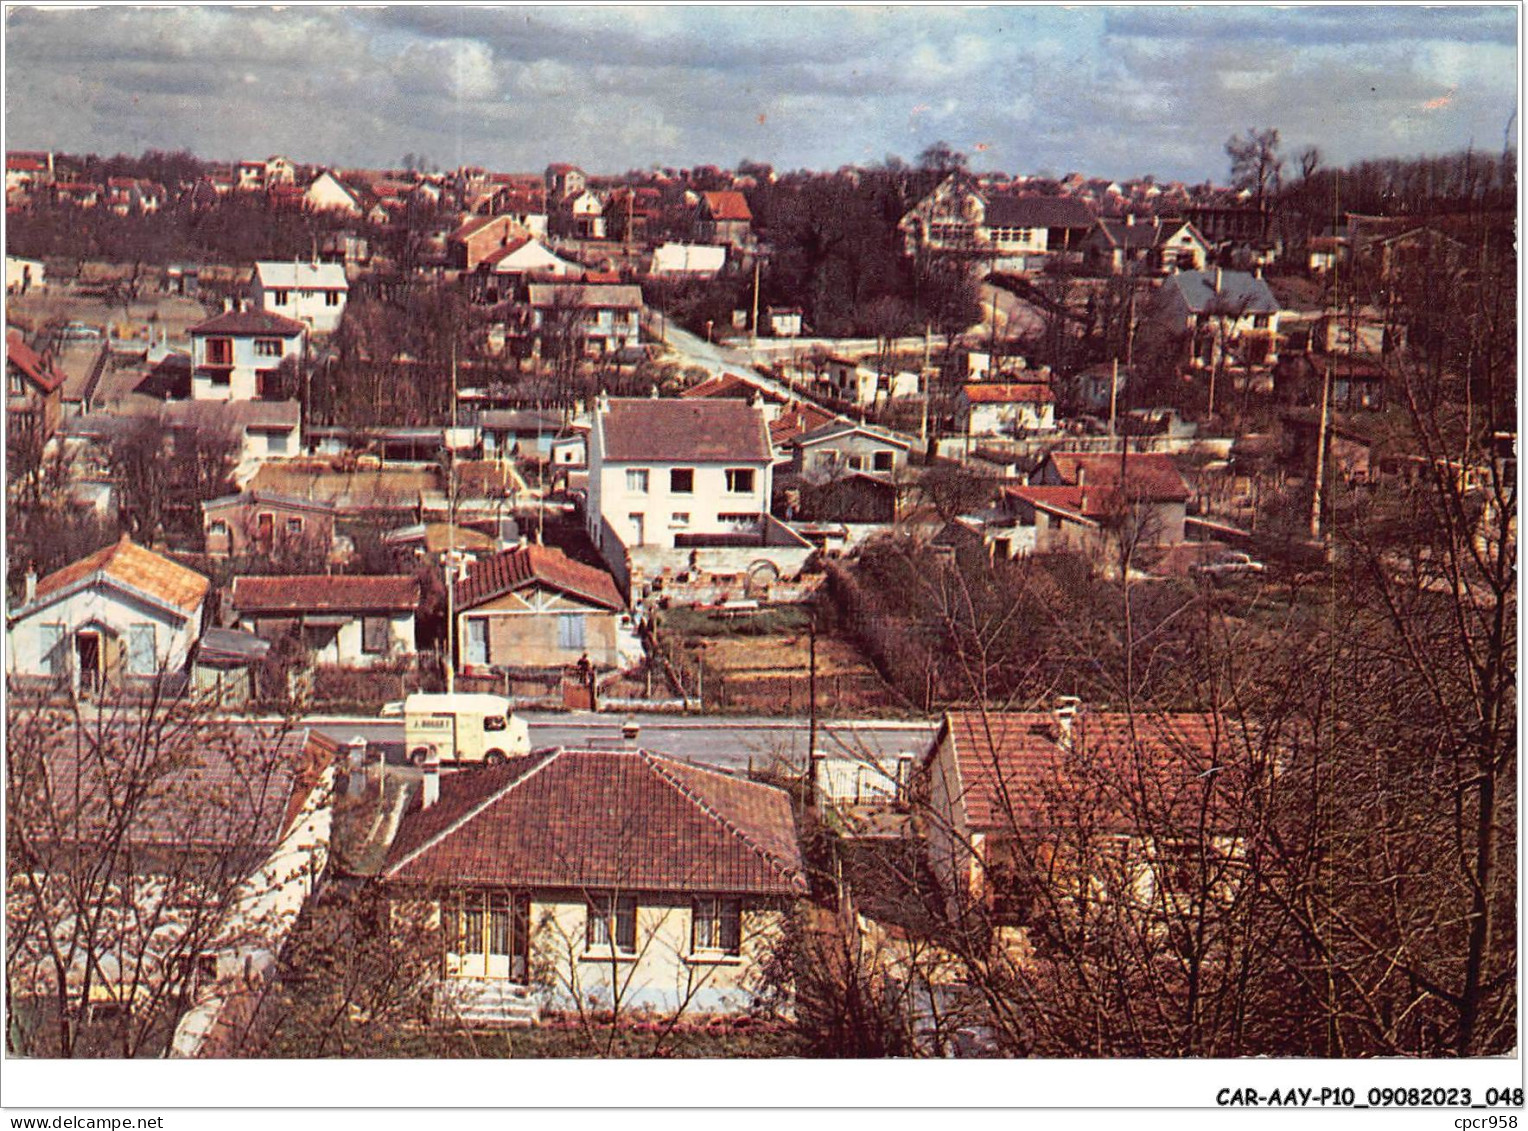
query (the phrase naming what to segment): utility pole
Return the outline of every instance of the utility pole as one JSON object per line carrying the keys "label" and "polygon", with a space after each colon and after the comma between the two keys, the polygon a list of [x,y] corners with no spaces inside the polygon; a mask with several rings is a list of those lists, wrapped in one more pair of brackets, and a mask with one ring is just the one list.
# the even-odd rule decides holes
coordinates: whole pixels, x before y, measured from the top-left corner
{"label": "utility pole", "polygon": [[761,260],[756,254],[755,263],[750,340],[750,349],[756,347],[759,304],[760,272]]}
{"label": "utility pole", "polygon": [[447,625],[445,664],[446,694],[454,693],[454,664],[455,624],[454,582],[455,563],[454,556],[454,535],[457,500],[457,481],[454,447],[458,420],[456,344],[454,325],[451,349],[451,430],[450,441],[446,446],[448,465],[448,549],[445,566]]}
{"label": "utility pole", "polygon": [[1112,361],[1109,413],[1109,433],[1111,437],[1117,435],[1117,409],[1118,375],[1119,363],[1117,357]]}
{"label": "utility pole", "polygon": [[806,765],[808,799],[815,798],[815,766],[817,741],[816,642],[817,637],[815,619],[815,613],[809,613],[809,738]]}

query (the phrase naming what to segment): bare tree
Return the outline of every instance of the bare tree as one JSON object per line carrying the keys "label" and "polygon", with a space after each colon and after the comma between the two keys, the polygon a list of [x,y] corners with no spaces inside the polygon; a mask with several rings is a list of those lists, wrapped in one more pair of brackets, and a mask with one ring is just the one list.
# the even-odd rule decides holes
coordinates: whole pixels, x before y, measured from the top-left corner
{"label": "bare tree", "polygon": [[142,702],[64,709],[9,697],[7,760],[7,1019],[11,1051],[23,1055],[128,1057],[167,1049],[178,1018],[205,995],[232,995],[261,974],[290,923],[290,901],[309,889],[322,860],[305,822],[324,802],[324,777],[304,762],[301,735],[284,726],[215,724],[195,701],[163,699],[161,679]]}

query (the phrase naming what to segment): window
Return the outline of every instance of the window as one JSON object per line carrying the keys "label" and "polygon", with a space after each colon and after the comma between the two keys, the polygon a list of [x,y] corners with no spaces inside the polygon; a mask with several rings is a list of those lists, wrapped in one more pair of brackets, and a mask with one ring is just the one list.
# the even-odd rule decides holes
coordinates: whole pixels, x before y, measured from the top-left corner
{"label": "window", "polygon": [[10,396],[23,396],[26,392],[26,384],[20,368],[12,368],[9,373],[8,392]]}
{"label": "window", "polygon": [[636,896],[603,894],[591,898],[588,905],[586,933],[586,948],[590,950],[613,950],[619,953],[633,954],[636,949]]}
{"label": "window", "polygon": [[1265,314],[1258,314],[1253,316],[1253,324],[1254,328],[1265,329],[1269,327],[1269,316]]}
{"label": "window", "polygon": [[894,453],[887,451],[876,451],[873,456],[873,469],[878,472],[890,472],[894,470]]}
{"label": "window", "polygon": [[482,720],[482,724],[484,732],[501,732],[507,730],[507,721],[503,716],[491,715],[485,715]]}
{"label": "window", "polygon": [[257,338],[254,344],[255,356],[259,358],[281,358],[283,354],[283,341],[278,338]]}
{"label": "window", "polygon": [[211,371],[208,375],[210,384],[214,387],[228,388],[230,385],[231,370],[225,369]]}
{"label": "window", "polygon": [[289,292],[285,289],[272,289],[271,294],[272,306],[285,306],[288,302]]}
{"label": "window", "polygon": [[132,675],[154,675],[156,668],[155,639],[155,626],[151,624],[134,624],[129,626],[128,641],[128,672]]}
{"label": "window", "polygon": [[489,664],[489,648],[488,619],[483,617],[472,617],[467,619],[467,662],[475,664]]}
{"label": "window", "polygon": [[566,650],[582,650],[585,646],[585,618],[582,614],[566,613],[558,616],[558,632],[559,648]]}
{"label": "window", "polygon": [[228,522],[219,520],[209,524],[207,532],[208,539],[227,539],[230,532]]}
{"label": "window", "polygon": [[722,513],[717,516],[719,522],[739,526],[756,526],[760,516],[756,513]]}
{"label": "window", "polygon": [[689,512],[675,512],[671,514],[671,519],[670,523],[671,527],[682,528],[690,526],[691,516]]}
{"label": "window", "polygon": [[338,307],[341,303],[341,294],[339,291],[331,290],[325,293],[325,305],[329,307]]}
{"label": "window", "polygon": [[646,494],[649,489],[649,473],[647,469],[627,469],[626,474],[626,480],[627,492],[635,494]]}
{"label": "window", "polygon": [[740,900],[734,898],[712,897],[699,897],[693,904],[691,950],[697,952],[716,952],[736,956],[740,951]]}
{"label": "window", "polygon": [[674,494],[694,494],[694,468],[675,468],[670,471],[670,491]]}
{"label": "window", "polygon": [[638,546],[645,545],[645,516],[639,512],[628,516],[632,537],[632,544]]}
{"label": "window", "polygon": [[725,471],[726,481],[726,488],[729,493],[750,493],[754,490],[755,474],[754,468],[730,468]]}
{"label": "window", "polygon": [[205,345],[205,364],[211,366],[231,366],[233,362],[233,342],[231,338],[208,338]]}
{"label": "window", "polygon": [[363,616],[362,621],[362,651],[368,654],[382,654],[388,651],[390,641],[389,618],[385,616]]}
{"label": "window", "polygon": [[42,666],[50,676],[61,677],[66,674],[67,650],[62,646],[67,627],[62,623],[44,623],[39,626],[39,656]]}
{"label": "window", "polygon": [[303,530],[303,519],[300,517],[290,517],[286,519],[285,526],[286,533],[290,536],[296,536],[301,534]]}

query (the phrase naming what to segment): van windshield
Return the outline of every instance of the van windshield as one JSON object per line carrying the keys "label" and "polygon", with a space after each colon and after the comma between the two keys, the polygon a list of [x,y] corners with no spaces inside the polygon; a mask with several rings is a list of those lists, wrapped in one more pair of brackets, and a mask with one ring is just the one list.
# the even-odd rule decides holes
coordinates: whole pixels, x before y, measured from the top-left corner
{"label": "van windshield", "polygon": [[483,721],[483,728],[485,732],[506,730],[507,725],[507,721],[504,717],[496,716],[484,716]]}

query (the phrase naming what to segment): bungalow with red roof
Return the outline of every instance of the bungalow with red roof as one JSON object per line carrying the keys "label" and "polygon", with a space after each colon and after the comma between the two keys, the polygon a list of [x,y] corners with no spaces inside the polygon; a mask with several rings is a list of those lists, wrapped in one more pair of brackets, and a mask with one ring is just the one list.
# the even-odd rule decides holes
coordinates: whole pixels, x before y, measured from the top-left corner
{"label": "bungalow with red roof", "polygon": [[728,190],[702,193],[695,212],[694,237],[697,243],[726,245],[742,250],[750,248],[753,242],[752,224],[753,216],[745,196],[741,191]]}
{"label": "bungalow with red roof", "polygon": [[1234,881],[1239,829],[1234,820],[1237,793],[1256,786],[1254,743],[1244,730],[1216,714],[1096,711],[1083,708],[1074,697],[1061,697],[1051,712],[950,712],[922,766],[920,800],[930,865],[941,882],[952,922],[1001,928],[1026,926],[1038,910],[1051,914],[1067,902],[1112,899],[1167,912]]}
{"label": "bungalow with red roof", "polygon": [[1052,451],[1025,485],[1004,488],[1001,510],[1016,517],[1021,525],[1036,527],[1033,545],[1037,553],[1078,550],[1109,562],[1118,551],[1144,546],[1168,546],[1183,543],[1189,486],[1170,456],[1164,453],[1120,452],[1085,453]]}
{"label": "bungalow with red roof", "polygon": [[1032,382],[1028,383],[976,383],[964,385],[957,401],[957,426],[968,435],[1017,435],[1025,432],[1055,430],[1055,394],[1048,384]]}
{"label": "bungalow with red roof", "polygon": [[[304,728],[277,723],[219,721],[145,727],[140,719],[102,721],[92,714],[89,722],[40,717],[8,735],[8,756],[29,764],[17,777],[10,810],[12,867],[23,857],[33,882],[8,891],[7,971],[11,1005],[21,1017],[70,1016],[79,1048],[118,1049],[123,1038],[140,1042],[139,1055],[162,1054],[170,1044],[173,1056],[234,1055],[246,1031],[237,1014],[262,996],[262,980],[275,972],[278,955],[325,871],[330,841],[334,749]],[[98,922],[77,921],[84,907],[106,912]],[[133,896],[126,914],[115,910],[128,890]]]}
{"label": "bungalow with red roof", "polygon": [[316,663],[364,669],[411,657],[415,654],[415,618],[421,598],[419,579],[409,575],[370,576],[356,575],[277,575],[235,577],[229,601],[240,628],[266,639],[296,635]]}
{"label": "bungalow with red roof", "polygon": [[40,579],[29,574],[22,602],[10,611],[7,622],[8,672],[14,676],[41,678],[69,686],[78,694],[96,694],[130,679],[151,679],[181,671],[202,629],[204,603],[211,583],[205,576],[134,543],[124,534],[121,539]]}
{"label": "bungalow with red roof", "polygon": [[62,416],[62,392],[65,376],[47,351],[40,353],[28,345],[20,329],[8,327],[6,337],[7,404],[7,434],[10,444],[32,446],[42,445],[56,431]]}
{"label": "bungalow with red roof", "polygon": [[553,749],[474,772],[445,775],[434,799],[427,784],[422,808],[403,817],[380,875],[396,914],[440,931],[443,995],[448,1007],[484,1020],[534,1019],[539,1006],[562,1009],[587,1007],[720,1014],[749,1009],[763,985],[762,968],[779,942],[788,908],[809,893],[790,797],[784,790],[648,751]]}
{"label": "bungalow with red roof", "polygon": [[559,548],[527,544],[473,562],[456,588],[457,634],[466,670],[544,669],[569,667],[585,657],[598,668],[621,667],[621,629],[626,603],[609,572],[568,558]]}

